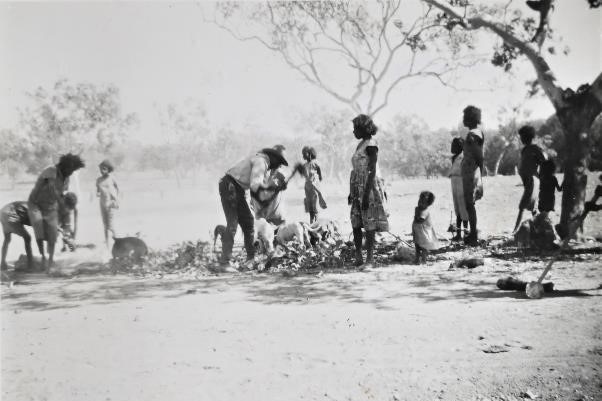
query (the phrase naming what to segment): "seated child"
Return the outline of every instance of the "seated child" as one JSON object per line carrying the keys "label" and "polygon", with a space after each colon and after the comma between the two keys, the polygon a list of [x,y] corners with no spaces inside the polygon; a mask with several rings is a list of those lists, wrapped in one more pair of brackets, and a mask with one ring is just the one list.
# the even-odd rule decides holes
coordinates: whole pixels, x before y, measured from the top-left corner
{"label": "seated child", "polygon": [[8,247],[11,240],[11,235],[15,234],[23,238],[24,241],[28,264],[29,269],[33,269],[33,261],[31,245],[31,236],[24,227],[27,225],[31,226],[31,225],[28,213],[28,205],[26,201],[17,201],[5,205],[0,211],[0,222],[2,226],[4,237],[2,248],[0,267],[2,269],[6,269],[7,267],[6,259]]}
{"label": "seated child", "polygon": [[412,232],[416,250],[415,264],[426,263],[426,259],[429,250],[434,250],[440,247],[436,234],[431,221],[429,208],[434,202],[435,197],[433,193],[428,191],[424,191],[420,193],[417,207],[415,209],[415,214],[412,226]]}
{"label": "seated child", "polygon": [[71,252],[75,251],[75,239],[77,231],[78,210],[77,209],[77,196],[72,192],[67,192],[63,197],[63,201],[59,213],[59,226],[62,233],[63,245],[62,252],[66,252],[67,246]]}

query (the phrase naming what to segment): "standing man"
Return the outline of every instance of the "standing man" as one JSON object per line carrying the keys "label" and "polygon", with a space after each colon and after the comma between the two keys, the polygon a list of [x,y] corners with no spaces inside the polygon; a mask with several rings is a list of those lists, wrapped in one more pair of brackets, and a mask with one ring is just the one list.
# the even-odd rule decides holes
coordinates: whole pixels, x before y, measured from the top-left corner
{"label": "standing man", "polygon": [[[85,166],[84,161],[77,155],[69,153],[60,157],[58,164],[48,167],[41,172],[29,196],[28,203],[28,211],[29,217],[35,236],[37,245],[47,272],[49,271],[53,264],[55,246],[57,238],[59,225],[59,208],[64,208],[64,199],[63,195],[68,187],[69,183],[69,177],[77,170]],[[43,243],[46,240],[49,258],[47,265]]]}
{"label": "standing man", "polygon": [[281,148],[265,148],[252,156],[245,158],[229,169],[219,182],[219,192],[227,223],[227,229],[222,238],[222,251],[221,264],[228,264],[231,257],[235,234],[240,224],[244,237],[244,243],[248,260],[254,258],[254,217],[246,198],[246,191],[250,190],[253,194],[262,189],[267,189],[279,191],[286,189],[286,182],[279,182],[278,184],[270,183],[268,179],[271,172],[276,170],[281,166],[289,166],[283,155]]}

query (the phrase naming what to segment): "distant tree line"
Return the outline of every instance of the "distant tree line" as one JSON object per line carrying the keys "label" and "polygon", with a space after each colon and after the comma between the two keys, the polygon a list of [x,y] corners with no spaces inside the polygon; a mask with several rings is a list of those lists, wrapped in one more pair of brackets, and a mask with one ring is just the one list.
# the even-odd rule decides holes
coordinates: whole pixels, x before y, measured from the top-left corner
{"label": "distant tree line", "polygon": [[[286,145],[290,161],[300,160],[300,149],[306,145],[314,146],[318,152],[318,159],[327,178],[341,182],[346,182],[356,141],[352,136],[351,123],[354,114],[350,109],[322,110],[299,116],[299,121],[292,124],[291,131],[298,134],[275,135],[259,127],[249,127],[242,132],[211,124],[201,103],[190,100],[181,105],[170,104],[156,109],[165,141],[160,144],[141,143],[128,138],[128,133],[140,122],[135,114],[122,112],[118,89],[113,86],[97,86],[60,80],[51,89],[39,88],[29,95],[31,104],[20,111],[20,121],[16,127],[0,129],[0,170],[14,181],[23,173],[36,174],[45,166],[55,162],[58,155],[67,152],[84,153],[86,160],[99,161],[108,157],[122,170],[137,171],[155,170],[172,177],[177,181],[221,174],[235,161],[260,148],[278,143]],[[390,122],[379,124],[380,165],[385,175],[392,177],[434,177],[447,175],[450,167],[450,146],[452,138],[464,134],[461,128],[432,130],[420,117],[409,115],[397,115]],[[520,120],[515,114],[494,128],[485,128],[485,163],[489,175],[515,175],[521,148],[516,131],[524,124],[531,124],[537,128],[536,143],[562,167],[567,152],[563,131],[556,116],[543,120]],[[593,147],[588,165],[590,170],[602,170],[602,118],[597,118],[592,129]]]}

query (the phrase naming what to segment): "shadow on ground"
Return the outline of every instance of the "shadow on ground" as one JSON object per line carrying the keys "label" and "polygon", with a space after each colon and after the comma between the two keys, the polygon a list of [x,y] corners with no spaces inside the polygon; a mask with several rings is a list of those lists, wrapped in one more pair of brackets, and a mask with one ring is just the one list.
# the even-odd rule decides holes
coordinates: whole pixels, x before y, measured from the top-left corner
{"label": "shadow on ground", "polygon": [[[381,310],[395,310],[404,299],[428,303],[451,301],[468,302],[483,302],[503,298],[529,301],[523,292],[499,291],[494,285],[501,274],[506,275],[512,272],[502,266],[492,266],[488,271],[462,270],[449,271],[443,267],[444,263],[424,267],[401,265],[378,268],[368,272],[346,271],[326,274],[318,277],[314,274],[302,274],[292,277],[285,277],[280,274],[259,274],[255,272],[180,278],[167,276],[163,278],[138,278],[128,275],[114,273],[105,265],[87,262],[70,266],[71,273],[56,274],[49,276],[43,273],[13,273],[12,279],[14,285],[2,285],[2,299],[4,309],[36,311],[78,307],[93,304],[104,304],[148,298],[177,298],[185,296],[200,296],[233,291],[235,295],[228,298],[233,302],[256,302],[270,305],[279,304],[303,304],[321,302],[362,303]],[[601,291],[599,287],[556,291],[551,294],[546,294],[544,298],[601,296]],[[568,268],[564,266],[558,269],[559,274]],[[590,269],[581,269],[582,274],[587,274]]]}

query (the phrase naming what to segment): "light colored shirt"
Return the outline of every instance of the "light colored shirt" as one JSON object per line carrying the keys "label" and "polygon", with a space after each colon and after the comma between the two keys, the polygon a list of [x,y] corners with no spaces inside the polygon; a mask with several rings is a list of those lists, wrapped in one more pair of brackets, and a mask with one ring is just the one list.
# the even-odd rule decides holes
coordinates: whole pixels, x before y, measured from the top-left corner
{"label": "light colored shirt", "polygon": [[260,153],[258,153],[240,161],[226,172],[226,174],[232,177],[242,188],[246,190],[250,189],[252,192],[256,192],[258,188],[268,186],[267,181],[269,177],[269,160],[268,156]]}

